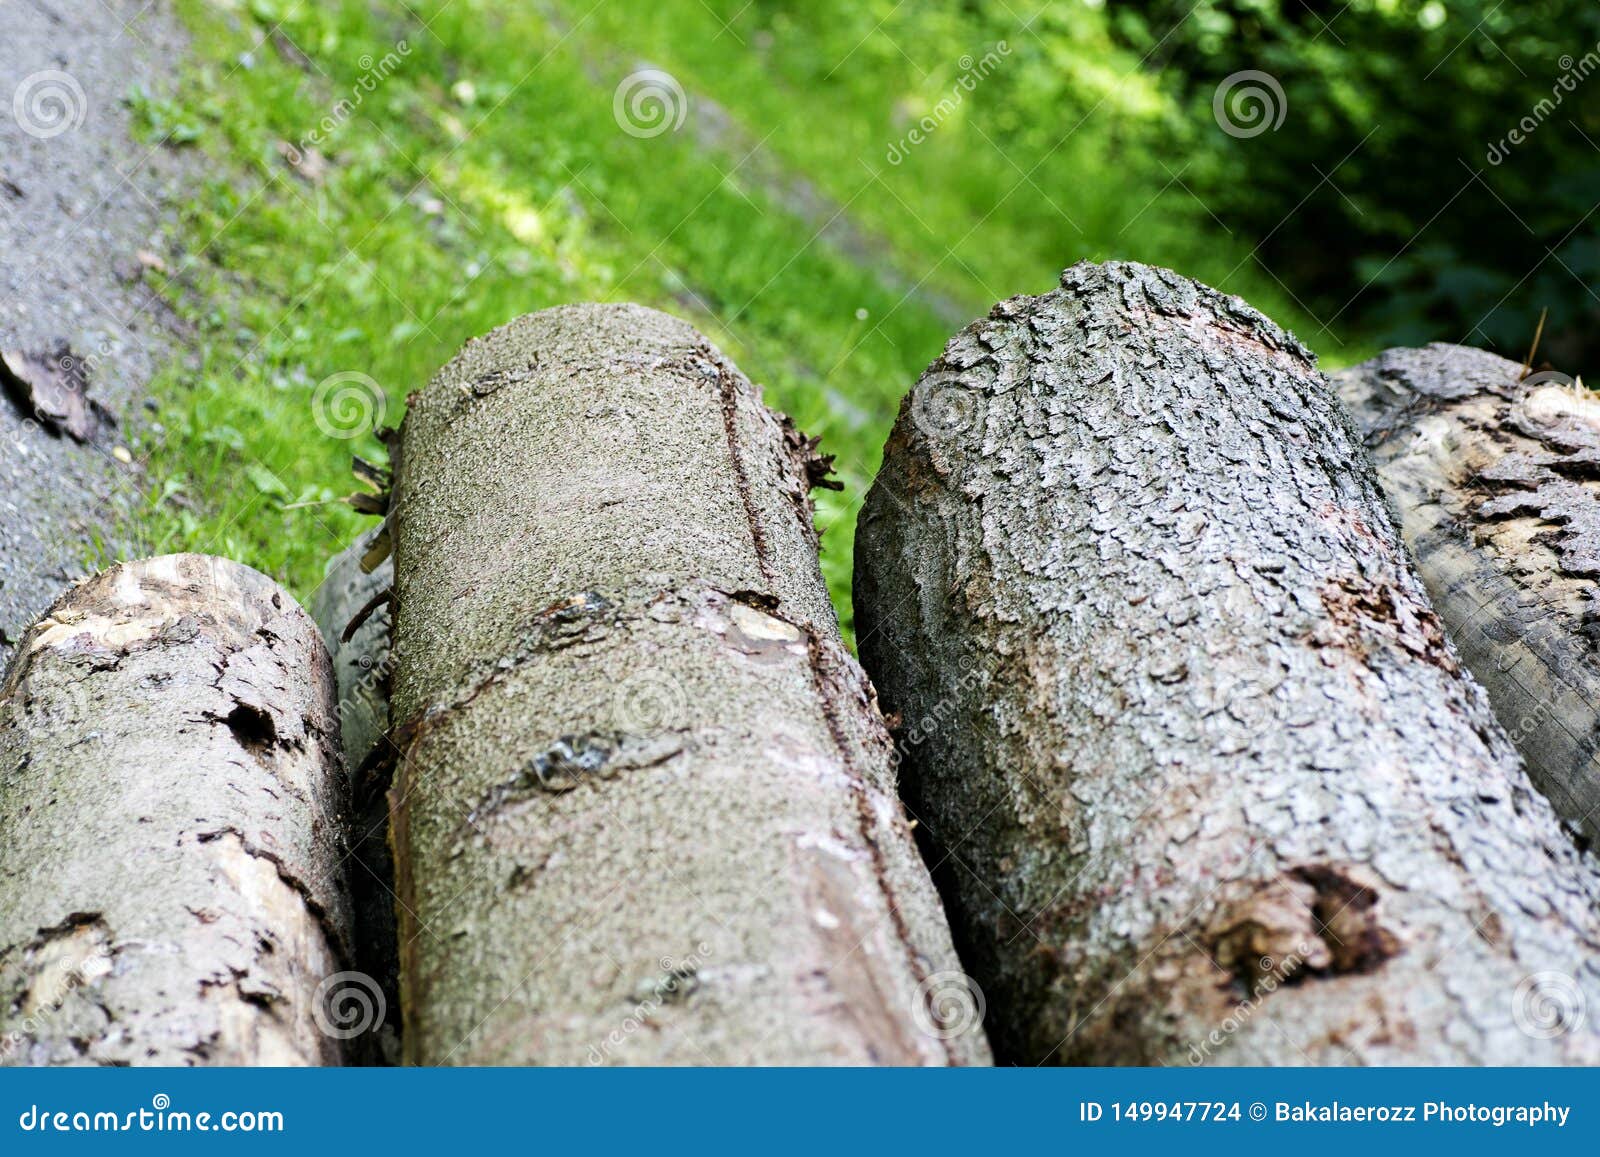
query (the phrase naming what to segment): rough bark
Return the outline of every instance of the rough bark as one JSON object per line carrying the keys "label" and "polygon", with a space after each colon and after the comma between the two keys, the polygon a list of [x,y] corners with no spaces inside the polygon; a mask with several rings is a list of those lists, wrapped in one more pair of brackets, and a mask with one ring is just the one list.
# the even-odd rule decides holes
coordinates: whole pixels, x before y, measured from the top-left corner
{"label": "rough bark", "polygon": [[1600,836],[1600,590],[1600,398],[1581,386],[1541,376],[1525,382],[1521,366],[1483,351],[1436,343],[1423,349],[1397,349],[1333,378],[1364,436],[1422,578],[1466,665],[1484,686],[1499,718],[1520,750],[1534,782],[1591,847]]}
{"label": "rough bark", "polygon": [[1118,1063],[1568,1062],[1600,1060],[1600,1029],[1579,1002],[1599,998],[1596,864],[1573,849],[1452,650],[1408,560],[1354,431],[1305,349],[1248,305],[1161,269],[1083,264],[1066,271],[1056,292],[1006,301],[953,339],[904,404],[858,528],[856,594],[860,651],[889,708],[903,715],[912,813],[924,821],[964,956],[987,993],[996,1056],[1016,1061]]}
{"label": "rough bark", "polygon": [[389,609],[380,600],[393,587],[393,559],[385,559],[369,573],[362,569],[362,560],[373,547],[378,531],[370,531],[329,562],[324,580],[311,599],[310,610],[333,660],[339,696],[341,734],[346,766],[355,785],[359,785],[364,767],[384,753],[389,725],[388,685],[391,672],[390,644],[391,618]]}
{"label": "rough bark", "polygon": [[322,982],[346,968],[349,912],[339,875],[343,776],[337,744],[332,671],[312,620],[272,580],[236,563],[198,555],[177,555],[117,565],[65,594],[27,634],[12,662],[0,706],[0,1060],[29,1064],[322,1064],[340,1061],[340,1039],[319,1028],[319,1019],[337,1029],[341,1013],[318,1003],[331,995]]}
{"label": "rough bark", "polygon": [[982,1031],[944,1001],[955,961],[943,915],[896,798],[890,743],[866,680],[843,646],[820,572],[806,483],[820,468],[809,444],[765,408],[756,389],[688,324],[637,306],[575,306],[529,315],[471,343],[410,403],[392,508],[397,580],[393,712],[403,753],[393,793],[408,1058],[425,1063],[948,1063],[986,1060]]}
{"label": "rough bark", "polygon": [[329,563],[323,583],[313,595],[310,609],[332,658],[336,680],[344,759],[349,775],[349,856],[345,863],[353,914],[353,949],[357,969],[372,978],[384,996],[384,1016],[373,1037],[362,1036],[365,1061],[398,1062],[402,1017],[398,992],[397,931],[393,860],[389,837],[388,795],[396,750],[389,738],[389,685],[392,674],[391,615],[385,598],[393,588],[393,559],[385,559],[368,574],[361,563],[375,545],[379,530],[364,534]]}

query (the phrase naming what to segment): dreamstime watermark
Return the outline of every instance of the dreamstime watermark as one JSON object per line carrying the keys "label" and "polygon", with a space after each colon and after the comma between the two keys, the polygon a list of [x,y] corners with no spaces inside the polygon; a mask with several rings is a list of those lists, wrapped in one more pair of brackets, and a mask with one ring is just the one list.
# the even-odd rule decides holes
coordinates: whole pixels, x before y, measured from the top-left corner
{"label": "dreamstime watermark", "polygon": [[905,160],[911,149],[929,139],[934,132],[959,109],[967,95],[975,91],[980,82],[988,78],[1011,51],[1006,40],[1000,40],[980,58],[975,60],[970,53],[959,58],[958,64],[962,71],[948,93],[898,141],[891,143],[886,153],[886,159],[890,165],[897,166]]}
{"label": "dreamstime watermark", "polygon": [[1226,134],[1240,139],[1249,139],[1280,128],[1287,116],[1288,102],[1282,86],[1273,75],[1259,70],[1243,70],[1229,75],[1218,86],[1213,97],[1213,113],[1217,123]]}
{"label": "dreamstime watermark", "polygon": [[347,441],[364,435],[383,425],[387,402],[385,391],[372,377],[357,371],[342,371],[323,379],[315,389],[312,401],[313,417],[320,431],[329,437]]}
{"label": "dreamstime watermark", "polygon": [[23,418],[17,426],[12,438],[12,450],[20,454],[27,453],[28,441],[40,432],[43,428],[38,420],[30,416]]}
{"label": "dreamstime watermark", "polygon": [[107,1111],[57,1110],[33,1104],[18,1116],[18,1127],[25,1132],[53,1132],[76,1133],[103,1132],[265,1132],[282,1133],[285,1129],[284,1115],[281,1111],[227,1110],[217,1114],[207,1111],[195,1113],[171,1108],[171,1097],[164,1093],[156,1093],[148,1107],[122,1112]]}
{"label": "dreamstime watermark", "polygon": [[1526,390],[1545,385],[1554,385],[1574,390],[1582,394],[1593,393],[1584,386],[1583,379],[1558,371],[1551,370],[1533,373],[1522,380],[1521,385]]}
{"label": "dreamstime watermark", "polygon": [[[113,970],[113,953],[110,943],[101,936],[87,955],[78,959],[62,959],[53,966],[57,976],[36,978],[29,988],[35,1007],[0,1034],[0,1059],[9,1059],[29,1041],[37,1037],[76,990],[94,983]],[[85,929],[94,926],[80,926],[79,933]]]}
{"label": "dreamstime watermark", "polygon": [[624,78],[613,92],[613,112],[616,123],[625,133],[636,138],[647,139],[680,129],[687,119],[688,103],[686,93],[675,77],[661,69],[639,69]]}
{"label": "dreamstime watermark", "polygon": [[348,94],[335,102],[324,117],[294,144],[284,143],[284,156],[298,169],[312,149],[320,149],[341,126],[347,122],[377,88],[397,70],[412,50],[408,42],[402,38],[395,43],[394,48],[379,58],[364,53],[357,61],[362,73],[351,87]]}
{"label": "dreamstime watermark", "polygon": [[1557,62],[1562,72],[1552,87],[1550,96],[1541,98],[1517,123],[1505,136],[1487,145],[1486,160],[1492,167],[1502,164],[1516,147],[1526,142],[1564,102],[1566,97],[1576,92],[1579,86],[1600,70],[1600,43],[1579,59],[1566,54]]}
{"label": "dreamstime watermark", "polygon": [[967,692],[987,677],[988,672],[977,664],[971,655],[962,654],[956,664],[961,674],[938,701],[914,722],[903,725],[894,743],[890,758],[891,766],[897,769],[912,756],[916,748],[933,738],[951,722],[957,719],[967,699]]}
{"label": "dreamstime watermark", "polygon": [[1541,1040],[1553,1039],[1575,1031],[1584,1023],[1587,1009],[1586,996],[1576,980],[1564,972],[1549,970],[1527,975],[1517,986],[1512,999],[1512,1018],[1517,1028],[1528,1037]]}
{"label": "dreamstime watermark", "polygon": [[611,1059],[614,1051],[641,1028],[654,1027],[654,1016],[662,1007],[686,1002],[699,986],[698,974],[712,953],[712,946],[702,941],[697,944],[693,953],[681,960],[663,956],[658,962],[660,975],[633,994],[635,1004],[619,1024],[597,1045],[590,1047],[587,1062],[591,1066],[601,1065]]}
{"label": "dreamstime watermark", "polygon": [[1200,1041],[1189,1044],[1189,1065],[1196,1066],[1210,1059],[1214,1052],[1228,1043],[1232,1036],[1247,1025],[1264,1000],[1284,985],[1300,971],[1307,957],[1307,948],[1303,945],[1280,959],[1265,955],[1256,961],[1257,975],[1249,997],[1235,1006],[1226,1018]]}
{"label": "dreamstime watermark", "polygon": [[314,993],[312,1012],[317,1027],[327,1036],[339,1040],[349,1040],[375,1030],[384,1023],[387,1012],[387,1002],[381,987],[373,977],[360,971],[342,971],[323,978]]}
{"label": "dreamstime watermark", "polygon": [[940,370],[928,374],[914,387],[910,404],[912,419],[920,431],[931,439],[940,440],[962,434],[973,425],[980,407],[980,399],[977,393],[966,385],[957,371]]}
{"label": "dreamstime watermark", "polygon": [[625,735],[644,737],[681,728],[689,718],[689,695],[681,681],[663,672],[647,670],[637,673],[618,684],[613,695],[613,716],[617,731]]}
{"label": "dreamstime watermark", "polygon": [[24,133],[41,140],[50,139],[82,126],[88,113],[88,101],[82,86],[68,73],[57,70],[43,70],[25,77],[14,91],[12,103],[13,116]]}
{"label": "dreamstime watermark", "polygon": [[[98,379],[100,365],[117,354],[118,348],[110,337],[103,336],[90,354],[84,356],[62,342],[48,353],[31,360],[45,363],[65,383],[72,392],[78,394],[86,406],[92,406],[87,397],[92,382]],[[20,424],[13,444],[20,450],[24,445],[24,438],[33,436],[42,426],[35,416],[27,416]],[[52,431],[59,431],[59,424],[47,416],[47,422]],[[13,372],[25,377],[21,366],[13,367]]]}
{"label": "dreamstime watermark", "polygon": [[950,1040],[980,1030],[986,1011],[986,1001],[982,988],[969,976],[957,970],[946,970],[930,974],[919,983],[910,1009],[914,1025],[927,1036],[940,1040]]}
{"label": "dreamstime watermark", "polygon": [[[391,645],[379,645],[374,648],[382,653],[376,660],[371,653],[360,653],[353,664],[356,669],[354,677],[343,690],[338,705],[340,719],[347,718],[358,712],[376,715],[384,698],[383,688],[391,677],[403,652],[404,644],[398,640]],[[378,622],[374,629],[380,637],[387,639],[391,634],[390,626],[379,618],[387,613],[384,609],[378,609],[362,624],[363,628]],[[359,630],[341,648],[354,646]]]}

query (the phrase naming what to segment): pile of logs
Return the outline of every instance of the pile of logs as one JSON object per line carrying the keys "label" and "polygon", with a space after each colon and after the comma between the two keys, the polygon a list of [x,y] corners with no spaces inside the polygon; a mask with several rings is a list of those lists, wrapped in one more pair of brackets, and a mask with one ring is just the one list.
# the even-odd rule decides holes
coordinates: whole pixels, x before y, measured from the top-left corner
{"label": "pile of logs", "polygon": [[527,316],[468,344],[410,403],[386,472],[361,464],[383,524],[334,561],[309,615],[269,579],[229,561],[188,554],[121,564],[66,593],[22,640],[0,697],[0,1063],[1081,1064],[1600,1063],[1600,865],[1588,848],[1600,828],[1600,401],[1576,385],[1458,346],[1394,351],[1328,382],[1296,340],[1244,303],[1161,269],[1079,264],[1047,295],[1009,299],[955,337],[907,396],[858,524],[854,592],[861,667],[845,646],[821,576],[809,489],[826,482],[829,462],[687,323],[635,305],[570,306]]}

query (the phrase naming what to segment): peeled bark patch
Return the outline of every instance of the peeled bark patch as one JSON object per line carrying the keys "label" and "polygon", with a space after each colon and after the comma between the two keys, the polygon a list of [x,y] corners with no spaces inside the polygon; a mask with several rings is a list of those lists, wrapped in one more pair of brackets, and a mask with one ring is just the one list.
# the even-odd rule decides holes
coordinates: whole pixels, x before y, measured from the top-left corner
{"label": "peeled bark patch", "polygon": [[117,565],[67,593],[26,635],[12,663],[0,705],[0,1058],[23,1064],[322,1064],[340,1061],[340,1037],[323,1031],[318,1020],[342,1028],[323,981],[344,968],[349,915],[338,873],[343,786],[329,660],[310,618],[272,580],[234,562],[197,555],[177,555]]}
{"label": "peeled bark patch", "polygon": [[410,404],[393,504],[397,588],[393,713],[404,752],[393,792],[408,1058],[424,1063],[952,1063],[987,1059],[975,1019],[953,1025],[938,992],[957,968],[942,914],[896,799],[889,740],[864,677],[843,647],[820,573],[806,480],[811,445],[762,405],[758,391],[691,326],[636,306],[575,306],[529,315],[472,343]]}
{"label": "peeled bark patch", "polygon": [[1430,594],[1469,669],[1485,687],[1498,717],[1522,753],[1534,782],[1591,846],[1600,836],[1600,585],[1600,396],[1558,375],[1542,374],[1524,380],[1521,366],[1483,351],[1436,343],[1422,349],[1397,349],[1333,378],[1363,433]]}
{"label": "peeled bark patch", "polygon": [[1394,530],[1372,472],[1332,393],[1300,345],[1246,304],[1163,270],[1116,264],[1073,266],[1053,293],[1008,301],[953,339],[905,403],[857,531],[856,610],[862,658],[905,728],[911,808],[928,830],[960,945],[988,998],[991,1038],[1003,1060],[1098,1063],[1574,1062],[1600,1060],[1600,1031],[1583,1008],[1599,999],[1596,865],[1573,849],[1448,644]]}

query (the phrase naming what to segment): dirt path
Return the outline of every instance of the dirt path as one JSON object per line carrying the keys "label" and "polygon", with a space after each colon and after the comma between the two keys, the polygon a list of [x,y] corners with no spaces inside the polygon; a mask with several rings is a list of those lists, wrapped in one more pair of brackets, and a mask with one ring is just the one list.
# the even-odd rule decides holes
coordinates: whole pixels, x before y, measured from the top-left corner
{"label": "dirt path", "polygon": [[[736,118],[730,110],[701,92],[688,94],[690,112],[684,127],[701,149],[731,163],[739,181],[750,184],[813,231],[813,237],[853,263],[871,272],[888,291],[915,300],[955,329],[965,325],[984,308],[981,302],[957,300],[926,284],[926,278],[914,278],[902,265],[891,243],[855,219],[844,204],[839,203],[807,177],[789,168],[786,162]],[[568,45],[597,89],[610,89],[631,72],[660,67],[616,49],[606,50],[574,40]],[[566,38],[579,31],[560,5],[546,1],[536,8],[549,27]],[[821,380],[814,370],[807,375]]]}
{"label": "dirt path", "polygon": [[113,555],[120,545],[105,538],[119,510],[139,501],[143,478],[137,462],[120,462],[115,452],[126,443],[129,427],[152,420],[142,407],[143,389],[156,368],[179,348],[163,307],[142,280],[139,253],[170,254],[161,233],[166,207],[175,203],[184,159],[173,151],[134,142],[125,98],[139,85],[156,92],[168,83],[186,41],[166,0],[0,0],[0,349],[47,350],[63,339],[90,369],[91,391],[121,422],[88,446],[53,436],[28,419],[10,399],[0,396],[0,664],[23,629],[71,580],[91,570],[98,537]]}

